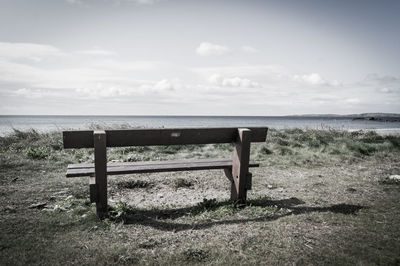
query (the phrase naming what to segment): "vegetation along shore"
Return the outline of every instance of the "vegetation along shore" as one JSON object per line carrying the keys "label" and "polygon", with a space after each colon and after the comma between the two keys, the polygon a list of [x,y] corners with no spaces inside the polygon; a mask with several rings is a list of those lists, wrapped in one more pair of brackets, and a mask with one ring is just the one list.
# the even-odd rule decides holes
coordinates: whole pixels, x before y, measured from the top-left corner
{"label": "vegetation along shore", "polygon": [[[68,163],[93,162],[93,149],[63,150],[61,132],[39,133],[35,130],[23,131],[16,130],[0,139],[0,265],[64,265],[68,264],[91,265],[171,264],[185,265],[189,263],[218,265],[223,264],[243,265],[250,264],[279,265],[400,265],[400,208],[400,181],[395,177],[400,174],[400,135],[380,135],[374,132],[326,130],[285,129],[281,130],[270,129],[266,143],[252,144],[251,159],[260,162],[261,166],[253,170],[253,188],[249,193],[248,206],[238,206],[229,202],[229,183],[221,170],[113,176],[109,177],[110,218],[101,221],[97,218],[94,205],[89,203],[88,178],[67,179],[64,174]],[[211,144],[161,147],[136,147],[108,149],[108,161],[141,161],[197,158],[230,157],[233,149],[231,145]]]}

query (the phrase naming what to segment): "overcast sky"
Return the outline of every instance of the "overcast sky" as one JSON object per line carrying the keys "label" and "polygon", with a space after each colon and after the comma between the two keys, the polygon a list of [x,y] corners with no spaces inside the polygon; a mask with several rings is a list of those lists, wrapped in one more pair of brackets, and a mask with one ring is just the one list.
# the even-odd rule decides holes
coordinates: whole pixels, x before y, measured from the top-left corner
{"label": "overcast sky", "polygon": [[0,114],[126,115],[278,115],[320,113],[400,112],[400,1],[372,0],[288,0],[282,1],[214,0],[0,0]]}

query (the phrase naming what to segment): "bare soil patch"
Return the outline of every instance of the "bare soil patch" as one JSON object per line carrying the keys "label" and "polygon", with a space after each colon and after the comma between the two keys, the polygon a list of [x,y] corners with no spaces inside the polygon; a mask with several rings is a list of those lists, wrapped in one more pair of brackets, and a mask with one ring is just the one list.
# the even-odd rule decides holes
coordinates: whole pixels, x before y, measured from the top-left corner
{"label": "bare soil patch", "polygon": [[[63,265],[68,264],[91,265],[174,264],[247,265],[252,264],[275,265],[396,265],[400,263],[400,211],[399,207],[400,187],[397,182],[388,182],[388,176],[400,174],[399,136],[384,136],[362,133],[345,133],[326,131],[272,131],[265,144],[252,145],[252,159],[262,162],[260,168],[253,169],[253,189],[249,193],[248,206],[236,206],[229,201],[229,183],[221,170],[114,176],[109,177],[109,200],[112,206],[111,217],[103,221],[97,219],[94,206],[89,204],[88,178],[68,179],[64,177],[67,164],[74,162],[89,162],[93,159],[91,150],[65,151],[61,148],[59,132],[45,135],[32,132],[18,132],[0,139],[1,148],[0,167],[0,265]],[[110,150],[108,159],[119,160],[186,158],[207,156],[224,157],[231,155],[231,147],[218,145],[174,147],[163,150],[156,147],[143,150]]]}

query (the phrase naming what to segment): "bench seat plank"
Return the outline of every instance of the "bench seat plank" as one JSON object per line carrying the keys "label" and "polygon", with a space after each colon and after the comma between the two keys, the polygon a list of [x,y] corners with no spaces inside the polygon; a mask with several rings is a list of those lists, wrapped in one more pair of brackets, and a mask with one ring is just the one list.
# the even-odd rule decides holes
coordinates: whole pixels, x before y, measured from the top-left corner
{"label": "bench seat plank", "polygon": [[[209,159],[187,160],[165,161],[136,162],[128,162],[122,163],[120,162],[107,164],[107,175],[115,175],[139,173],[149,173],[158,172],[179,171],[200,170],[215,169],[224,169],[232,167],[232,159]],[[94,175],[94,164],[70,164],[68,167],[66,177],[72,177],[89,176]],[[259,163],[250,161],[249,167],[258,167]]]}
{"label": "bench seat plank", "polygon": [[[163,128],[161,129],[132,129],[110,130],[105,130],[107,147],[145,146],[162,145],[160,146],[171,145],[202,144],[221,143],[234,143],[238,135],[237,128]],[[87,130],[85,131],[63,131],[63,140],[64,148],[94,148],[93,131]],[[250,127],[251,132],[251,142],[265,142],[268,129],[268,127]]]}

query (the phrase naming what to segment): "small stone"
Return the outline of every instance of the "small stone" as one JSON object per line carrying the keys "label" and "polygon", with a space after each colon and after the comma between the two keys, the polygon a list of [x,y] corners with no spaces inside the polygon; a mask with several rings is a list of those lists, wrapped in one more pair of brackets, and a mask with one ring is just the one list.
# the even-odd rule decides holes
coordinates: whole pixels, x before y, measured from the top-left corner
{"label": "small stone", "polygon": [[352,193],[358,191],[354,188],[350,187],[345,190]]}
{"label": "small stone", "polygon": [[65,200],[69,200],[73,198],[73,197],[74,196],[70,195],[68,197],[67,196]]}
{"label": "small stone", "polygon": [[389,181],[390,180],[400,181],[400,175],[390,175],[389,177]]}
{"label": "small stone", "polygon": [[66,208],[59,205],[55,205],[53,209],[53,211],[66,211],[67,209]]}
{"label": "small stone", "polygon": [[47,204],[46,202],[42,202],[38,203],[32,204],[27,208],[32,209],[40,209],[44,208]]}
{"label": "small stone", "polygon": [[98,226],[94,226],[90,228],[89,231],[93,231],[98,229]]}

